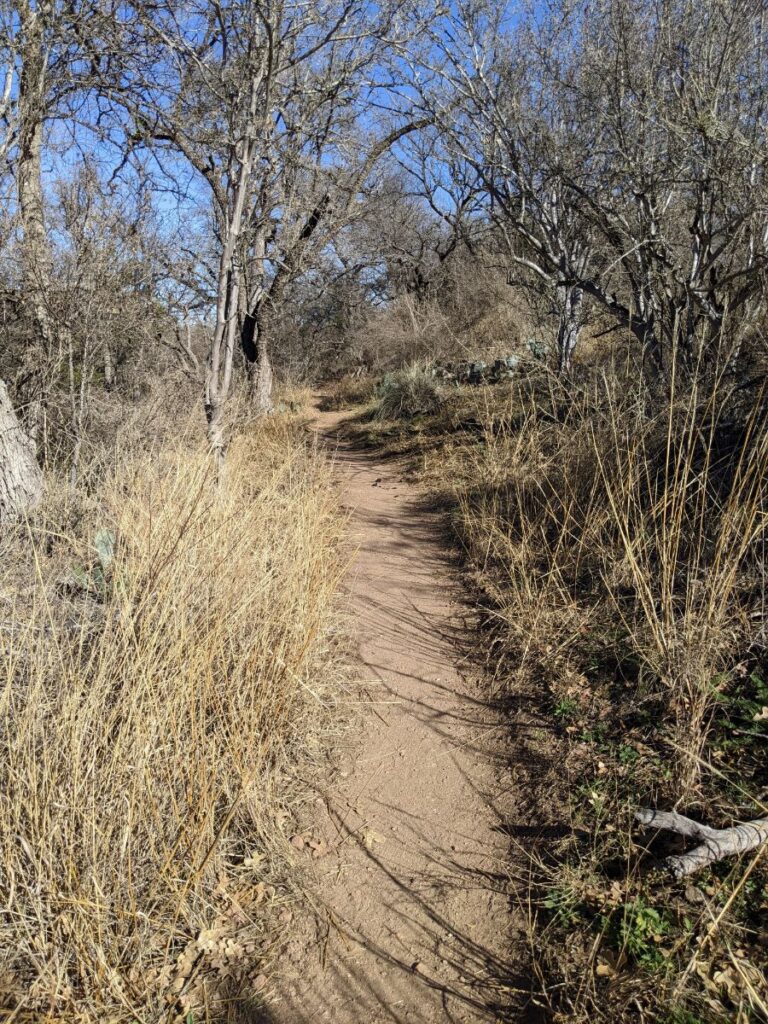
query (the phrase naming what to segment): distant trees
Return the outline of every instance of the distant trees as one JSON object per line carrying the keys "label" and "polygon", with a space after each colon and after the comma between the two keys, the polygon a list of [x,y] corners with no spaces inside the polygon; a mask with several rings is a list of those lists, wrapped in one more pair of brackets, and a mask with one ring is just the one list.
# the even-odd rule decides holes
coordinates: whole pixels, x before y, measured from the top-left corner
{"label": "distant trees", "polygon": [[[460,261],[481,258],[546,310],[559,371],[570,375],[586,321],[595,315],[623,333],[650,377],[667,382],[678,368],[733,367],[745,341],[758,346],[765,309],[768,206],[766,182],[767,0],[657,4],[644,0],[560,0],[513,12],[504,0],[476,0],[432,9],[400,0],[371,5],[362,0],[269,0],[133,3],[114,0],[0,0],[0,170],[10,198],[0,240],[13,255],[3,272],[7,303],[23,320],[11,377],[7,352],[0,367],[26,408],[24,422],[33,431],[44,415],[49,387],[83,388],[96,371],[112,387],[119,342],[90,323],[87,345],[71,314],[77,304],[88,306],[81,256],[92,252],[103,269],[111,248],[95,236],[130,228],[154,267],[141,285],[127,283],[122,242],[118,292],[140,294],[189,373],[200,376],[211,448],[221,460],[226,449],[226,410],[239,373],[244,373],[256,415],[271,410],[275,347],[292,297],[302,295],[308,318],[337,315],[344,301],[397,302],[426,310],[437,286],[461,280]],[[296,345],[318,335],[309,321],[298,325],[291,358],[297,366]],[[92,297],[111,275],[100,271],[89,282]],[[80,434],[84,415],[71,413],[72,435]],[[61,276],[77,267],[77,289]],[[132,227],[112,214],[131,211]],[[164,226],[152,236],[152,212]],[[43,173],[47,151],[56,173]],[[383,176],[372,172],[391,153]],[[70,254],[54,260],[54,243]]]}
{"label": "distant trees", "polygon": [[766,3],[747,0],[656,5],[640,0],[561,1],[525,20],[507,18],[506,5],[462,5],[449,15],[449,32],[435,28],[433,42],[441,57],[421,98],[456,151],[476,167],[487,196],[487,214],[507,240],[510,263],[548,287],[558,316],[558,362],[567,373],[578,338],[582,305],[586,298],[637,338],[648,372],[669,376],[673,365],[692,367],[735,352],[763,300],[766,251]]}
{"label": "distant trees", "polygon": [[58,370],[66,343],[66,326],[58,318],[53,290],[53,262],[46,220],[46,198],[43,179],[43,154],[46,128],[54,122],[74,124],[94,82],[82,42],[84,24],[90,22],[91,10],[88,0],[65,3],[54,0],[2,0],[0,7],[0,46],[6,66],[5,92],[0,112],[6,131],[0,150],[3,175],[10,168],[15,186],[19,236],[19,254],[21,301],[32,329],[31,344],[25,356],[28,380],[27,395],[30,412],[26,421],[35,434],[49,387]]}

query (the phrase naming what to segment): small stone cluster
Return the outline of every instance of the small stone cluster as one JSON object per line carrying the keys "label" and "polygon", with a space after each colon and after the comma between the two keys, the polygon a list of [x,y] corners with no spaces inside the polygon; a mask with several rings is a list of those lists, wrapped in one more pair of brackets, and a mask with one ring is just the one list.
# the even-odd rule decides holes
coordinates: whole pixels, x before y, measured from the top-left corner
{"label": "small stone cluster", "polygon": [[550,352],[549,345],[531,337],[524,345],[525,351],[512,354],[489,363],[482,361],[462,361],[455,363],[436,364],[430,371],[433,378],[445,383],[475,386],[498,383],[505,380],[513,379],[532,360],[540,362],[546,359]]}

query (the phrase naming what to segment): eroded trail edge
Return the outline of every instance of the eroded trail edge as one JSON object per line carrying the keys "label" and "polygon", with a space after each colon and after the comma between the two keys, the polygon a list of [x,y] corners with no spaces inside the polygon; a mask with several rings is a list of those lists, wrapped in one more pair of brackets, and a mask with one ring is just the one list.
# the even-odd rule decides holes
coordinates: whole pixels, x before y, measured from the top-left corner
{"label": "eroded trail edge", "polygon": [[356,653],[354,698],[363,702],[361,722],[345,753],[341,773],[315,805],[309,831],[323,840],[323,856],[307,860],[313,924],[299,930],[282,960],[268,1019],[281,1024],[327,1020],[347,1024],[401,1021],[481,1021],[505,1018],[522,964],[514,962],[517,926],[506,891],[509,840],[504,827],[511,795],[501,784],[505,723],[488,703],[461,647],[468,614],[442,541],[438,514],[425,508],[417,489],[399,480],[397,467],[337,439],[334,431],[344,414],[319,412],[315,426],[329,456],[334,459],[350,513],[350,541],[356,551],[348,586]]}

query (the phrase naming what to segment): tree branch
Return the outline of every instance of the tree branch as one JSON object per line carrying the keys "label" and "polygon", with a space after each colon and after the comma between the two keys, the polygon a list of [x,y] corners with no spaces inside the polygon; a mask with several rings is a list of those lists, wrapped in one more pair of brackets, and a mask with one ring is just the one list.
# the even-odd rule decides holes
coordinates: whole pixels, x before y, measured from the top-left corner
{"label": "tree branch", "polygon": [[740,824],[724,829],[714,829],[675,812],[668,812],[645,808],[636,811],[635,818],[642,826],[672,832],[690,838],[703,840],[698,846],[684,854],[667,857],[663,863],[677,880],[727,857],[750,851],[768,841],[768,817]]}

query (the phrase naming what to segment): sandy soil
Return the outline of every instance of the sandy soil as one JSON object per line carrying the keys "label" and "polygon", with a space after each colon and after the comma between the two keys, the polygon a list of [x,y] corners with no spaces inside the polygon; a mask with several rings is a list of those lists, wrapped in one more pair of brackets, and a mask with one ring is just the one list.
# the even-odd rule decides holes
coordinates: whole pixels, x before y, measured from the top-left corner
{"label": "sandy soil", "polygon": [[416,489],[400,481],[396,466],[335,438],[334,429],[344,414],[320,413],[315,425],[337,466],[351,514],[350,538],[357,551],[349,583],[350,610],[357,644],[356,697],[364,703],[357,739],[346,752],[341,774],[318,802],[301,835],[323,841],[316,858],[308,845],[296,855],[307,863],[309,902],[315,904],[282,958],[265,1020],[280,1024],[329,1021],[346,1024],[389,1022],[465,1022],[532,1019],[509,1010],[526,969],[515,949],[522,949],[519,925],[505,892],[510,843],[504,827],[511,795],[502,793],[502,753],[509,726],[488,704],[461,651],[470,609],[462,603],[435,511],[426,509]]}

